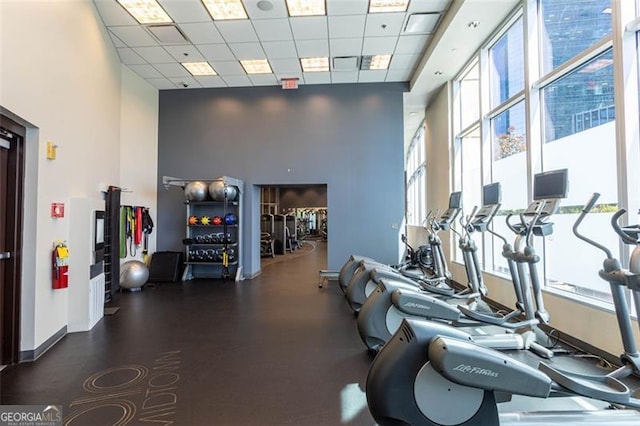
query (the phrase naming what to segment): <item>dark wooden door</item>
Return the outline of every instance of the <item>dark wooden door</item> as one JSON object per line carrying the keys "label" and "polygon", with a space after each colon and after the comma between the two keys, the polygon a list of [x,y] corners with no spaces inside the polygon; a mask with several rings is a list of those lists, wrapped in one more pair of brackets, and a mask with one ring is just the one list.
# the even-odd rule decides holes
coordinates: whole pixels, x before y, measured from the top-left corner
{"label": "dark wooden door", "polygon": [[23,215],[24,149],[26,129],[7,117],[0,115],[0,364],[11,364],[19,362],[20,326],[22,241]]}

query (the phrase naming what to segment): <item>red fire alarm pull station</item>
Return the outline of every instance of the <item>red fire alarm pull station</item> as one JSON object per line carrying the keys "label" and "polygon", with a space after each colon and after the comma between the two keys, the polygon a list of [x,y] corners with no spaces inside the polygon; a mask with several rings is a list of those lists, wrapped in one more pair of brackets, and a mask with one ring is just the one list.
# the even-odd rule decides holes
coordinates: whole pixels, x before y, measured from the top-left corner
{"label": "red fire alarm pull station", "polygon": [[52,203],[51,206],[51,217],[54,218],[63,218],[64,216],[64,203]]}

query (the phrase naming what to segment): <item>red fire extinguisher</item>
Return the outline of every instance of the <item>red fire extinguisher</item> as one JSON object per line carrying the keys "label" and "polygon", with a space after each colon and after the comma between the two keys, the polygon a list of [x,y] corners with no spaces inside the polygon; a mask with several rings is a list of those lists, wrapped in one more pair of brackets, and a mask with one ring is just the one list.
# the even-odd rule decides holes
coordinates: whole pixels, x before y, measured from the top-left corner
{"label": "red fire extinguisher", "polygon": [[62,289],[68,287],[68,262],[69,252],[66,244],[62,242],[57,242],[54,246],[52,253],[52,289]]}

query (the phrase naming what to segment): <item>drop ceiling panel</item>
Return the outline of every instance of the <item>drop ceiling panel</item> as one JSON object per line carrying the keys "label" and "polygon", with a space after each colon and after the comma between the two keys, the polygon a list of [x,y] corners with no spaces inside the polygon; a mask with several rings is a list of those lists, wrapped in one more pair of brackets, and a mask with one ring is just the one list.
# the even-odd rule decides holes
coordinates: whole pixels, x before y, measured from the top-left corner
{"label": "drop ceiling panel", "polygon": [[207,60],[212,61],[217,61],[234,60],[236,59],[232,52],[229,48],[227,44],[201,44],[197,46],[198,50],[204,55]]}
{"label": "drop ceiling panel", "polygon": [[255,86],[261,86],[276,85],[280,83],[275,79],[277,78],[272,74],[256,74],[254,75],[249,75],[249,78]]}
{"label": "drop ceiling panel", "polygon": [[203,4],[199,1],[189,0],[159,0],[159,2],[176,23],[201,22],[206,22],[211,21],[211,18]]}
{"label": "drop ceiling panel", "polygon": [[387,70],[362,70],[359,72],[358,83],[367,83],[384,81],[385,77],[387,73]]}
{"label": "drop ceiling panel", "polygon": [[224,76],[222,77],[229,87],[238,87],[253,86],[253,84],[249,78],[245,75],[233,75],[231,76]]}
{"label": "drop ceiling panel", "polygon": [[260,43],[229,43],[230,48],[238,60],[253,59],[262,59],[267,58],[265,54]]}
{"label": "drop ceiling panel", "polygon": [[351,15],[347,16],[328,16],[329,35],[331,39],[336,38],[349,38],[362,37],[364,33],[366,15]]}
{"label": "drop ceiling panel", "polygon": [[111,32],[109,30],[109,35],[114,45],[114,47],[118,48],[121,47],[126,47],[126,44],[123,42],[116,36]]}
{"label": "drop ceiling panel", "polygon": [[244,75],[245,73],[244,69],[238,61],[212,61],[211,64],[216,72],[220,75],[225,77],[229,75]]}
{"label": "drop ceiling panel", "polygon": [[422,54],[424,50],[427,43],[431,36],[427,35],[410,35],[406,36],[400,36],[398,42],[396,49],[396,54]]}
{"label": "drop ceiling panel", "polygon": [[192,77],[182,77],[178,78],[169,78],[169,80],[175,84],[178,88],[183,89],[190,89],[201,88],[201,85]]}
{"label": "drop ceiling panel", "polygon": [[192,43],[197,44],[201,44],[224,43],[224,39],[217,29],[213,22],[202,22],[200,23],[187,23],[179,25],[180,28]]}
{"label": "drop ceiling panel", "polygon": [[300,71],[301,72],[294,72],[276,73],[275,76],[276,80],[281,84],[283,78],[284,79],[297,78],[299,83],[300,84],[304,84],[303,75],[304,74]]}
{"label": "drop ceiling panel", "polygon": [[191,74],[181,65],[177,63],[168,63],[164,64],[155,64],[154,67],[163,75],[168,78],[181,77],[189,77]]}
{"label": "drop ceiling panel", "polygon": [[293,34],[296,40],[317,39],[326,39],[328,36],[328,28],[327,17],[322,16],[318,17],[297,17],[289,19]]}
{"label": "drop ceiling panel", "polygon": [[284,18],[280,19],[258,20],[252,23],[258,37],[262,41],[273,41],[292,40],[293,38],[288,19]]}
{"label": "drop ceiling panel", "polygon": [[148,82],[160,90],[175,89],[177,88],[175,84],[172,83],[172,82],[165,78],[150,78],[152,79],[147,79]]}
{"label": "drop ceiling panel", "polygon": [[369,38],[365,38],[363,43],[362,50],[362,54],[365,55],[390,54],[393,54],[397,43],[398,37],[371,37]]}
{"label": "drop ceiling panel", "polygon": [[413,69],[416,65],[418,60],[419,60],[420,56],[419,54],[396,54],[392,57],[389,69],[396,69],[409,70]]}
{"label": "drop ceiling panel", "polygon": [[118,26],[137,25],[137,21],[121,6],[115,1],[107,1],[103,0],[101,1],[96,1],[96,7],[103,21],[106,26]]}
{"label": "drop ceiling panel", "polygon": [[133,49],[137,53],[150,64],[162,63],[166,63],[173,62],[174,58],[163,48],[159,46],[151,47],[140,47]]}
{"label": "drop ceiling panel", "polygon": [[269,61],[273,71],[277,74],[296,73],[302,75],[302,70],[298,59],[274,59]]}
{"label": "drop ceiling panel", "polygon": [[159,78],[163,78],[162,74],[160,73],[154,68],[150,65],[146,64],[142,64],[140,65],[129,65],[129,68],[145,79]]}
{"label": "drop ceiling panel", "polygon": [[412,71],[410,70],[402,70],[388,69],[387,74],[385,81],[390,82],[398,82],[409,81],[411,77]]}
{"label": "drop ceiling panel", "polygon": [[226,87],[227,85],[223,79],[219,76],[200,76],[195,78],[199,84],[203,87],[207,88],[211,88]]}
{"label": "drop ceiling panel", "polygon": [[227,43],[244,42],[257,42],[258,38],[249,20],[234,20],[232,21],[220,21],[214,22],[217,28]]}
{"label": "drop ceiling panel", "polygon": [[298,54],[300,58],[315,57],[329,57],[329,47],[328,42],[325,38],[324,40],[297,40],[296,43]]}
{"label": "drop ceiling panel", "polygon": [[146,61],[131,48],[118,48],[117,51],[119,56],[122,63],[127,65],[140,64],[146,64]]}
{"label": "drop ceiling panel", "polygon": [[268,59],[294,58],[298,58],[298,53],[296,49],[295,43],[292,41],[269,41],[267,42],[263,42],[262,46],[266,54]]}
{"label": "drop ceiling panel", "polygon": [[178,62],[198,62],[205,61],[204,56],[198,50],[195,46],[191,45],[174,45],[170,46],[165,46],[165,50]]}
{"label": "drop ceiling panel", "polygon": [[305,84],[331,84],[331,72],[306,72],[308,73],[303,73]]}
{"label": "drop ceiling panel", "polygon": [[341,56],[357,56],[361,55],[362,50],[363,38],[347,38],[345,39],[330,39],[330,53],[332,57]]}
{"label": "drop ceiling panel", "polygon": [[394,36],[398,36],[402,30],[405,19],[405,13],[378,13],[374,14],[370,14],[366,15],[365,36],[372,37]]}
{"label": "drop ceiling panel", "polygon": [[343,71],[339,72],[331,72],[332,83],[338,83],[336,84],[345,83],[357,83],[359,71]]}
{"label": "drop ceiling panel", "polygon": [[328,14],[333,15],[363,15],[367,13],[368,9],[368,0],[327,0],[326,2]]}
{"label": "drop ceiling panel", "polygon": [[148,33],[144,27],[140,26],[114,26],[116,27],[108,27],[120,40],[130,47],[157,46],[158,44],[154,38]]}

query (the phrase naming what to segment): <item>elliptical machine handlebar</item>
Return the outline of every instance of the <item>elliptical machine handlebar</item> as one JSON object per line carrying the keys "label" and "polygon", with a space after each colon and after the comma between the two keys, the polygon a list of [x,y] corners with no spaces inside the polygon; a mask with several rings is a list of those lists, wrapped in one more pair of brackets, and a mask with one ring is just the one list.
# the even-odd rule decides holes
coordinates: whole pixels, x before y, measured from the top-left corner
{"label": "elliptical machine handlebar", "polygon": [[[612,216],[611,221],[612,226],[616,233],[620,236],[624,243],[629,244],[638,244],[640,241],[639,239],[640,235],[640,228],[638,225],[625,227],[621,227],[619,223],[619,218],[628,212],[623,207]],[[635,234],[635,238],[631,235]]]}
{"label": "elliptical machine handlebar", "polygon": [[613,259],[612,253],[608,248],[601,244],[589,238],[578,232],[578,228],[586,216],[594,206],[596,202],[600,196],[600,193],[595,192],[587,203],[583,208],[578,218],[575,222],[572,229],[575,236],[580,239],[597,248],[603,251],[608,259]]}

